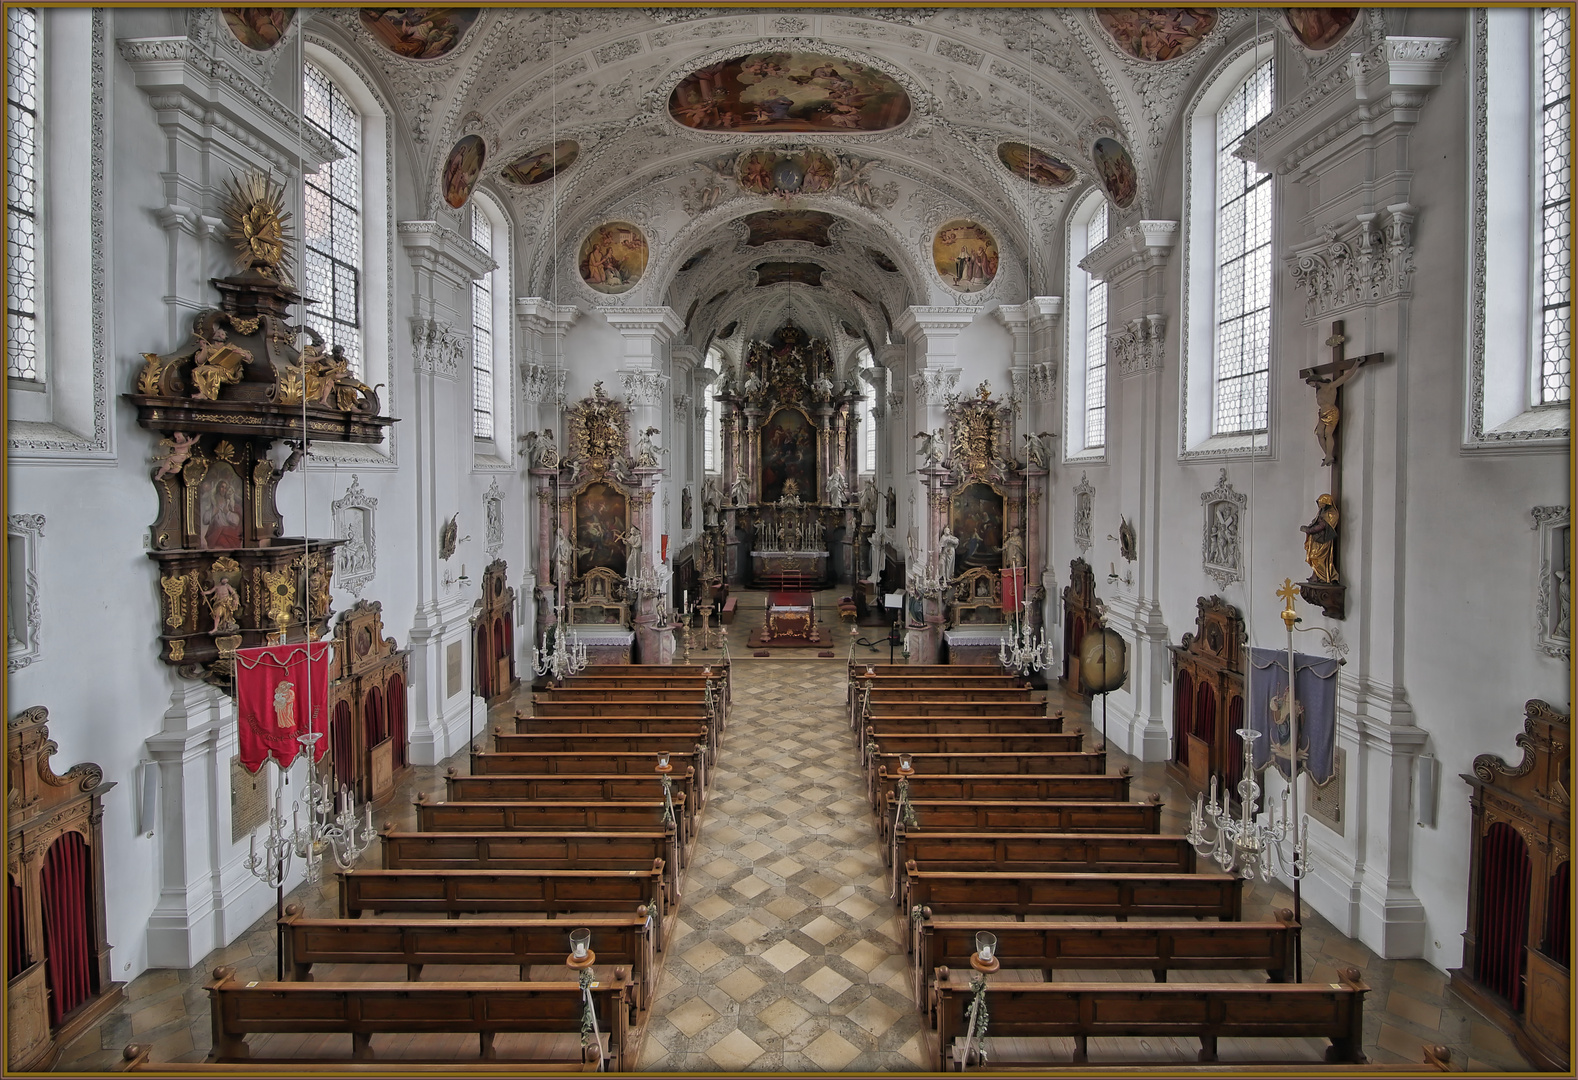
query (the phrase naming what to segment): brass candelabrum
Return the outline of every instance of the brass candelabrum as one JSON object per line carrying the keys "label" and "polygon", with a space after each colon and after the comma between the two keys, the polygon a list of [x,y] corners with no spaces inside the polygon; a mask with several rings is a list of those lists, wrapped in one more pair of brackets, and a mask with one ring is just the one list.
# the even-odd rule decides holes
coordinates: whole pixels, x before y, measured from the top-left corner
{"label": "brass candelabrum", "polygon": [[[684,614],[683,622],[685,633],[685,661],[689,663],[692,638],[696,636],[695,647],[704,650],[722,649],[726,632],[722,626],[714,627],[710,625],[712,605],[692,602]],[[692,624],[698,612],[701,619],[701,626],[698,631]]]}

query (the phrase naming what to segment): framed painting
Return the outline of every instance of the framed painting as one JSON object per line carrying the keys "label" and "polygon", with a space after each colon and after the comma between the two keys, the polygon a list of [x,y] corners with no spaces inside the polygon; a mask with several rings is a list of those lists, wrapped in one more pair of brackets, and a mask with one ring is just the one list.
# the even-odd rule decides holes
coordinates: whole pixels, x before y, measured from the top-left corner
{"label": "framed painting", "polygon": [[463,138],[454,145],[446,162],[443,179],[445,199],[450,206],[457,209],[463,207],[468,200],[479,178],[486,156],[486,149],[483,139],[474,133]]}
{"label": "framed painting", "polygon": [[1312,51],[1324,51],[1342,39],[1358,17],[1359,8],[1287,8],[1284,13],[1290,28],[1303,46]]}
{"label": "framed painting", "polygon": [[1212,8],[1106,8],[1097,10],[1096,18],[1121,50],[1135,59],[1154,62],[1176,59],[1195,49],[1217,24],[1217,12]]}
{"label": "framed painting", "polygon": [[1038,186],[1056,188],[1065,186],[1076,178],[1075,170],[1068,164],[1023,142],[1004,142],[997,147],[999,161],[1014,175]]}
{"label": "framed painting", "polygon": [[622,577],[626,574],[626,556],[621,539],[628,528],[628,500],[623,492],[602,480],[588,483],[573,499],[576,571],[578,577],[598,568],[610,570]]}
{"label": "framed painting", "polygon": [[296,11],[290,8],[242,7],[220,8],[225,24],[238,41],[253,51],[268,52],[283,38]]}
{"label": "framed painting", "polygon": [[976,569],[999,570],[1003,565],[1003,552],[1005,503],[1004,494],[991,485],[981,481],[965,485],[953,496],[951,528],[959,543],[956,553],[956,574]]}
{"label": "framed painting", "polygon": [[788,480],[794,480],[800,498],[806,502],[817,502],[820,491],[817,466],[817,437],[815,429],[806,413],[796,407],[784,406],[775,411],[759,432],[758,460],[760,465],[762,503],[775,503],[783,496]]}
{"label": "framed painting", "polygon": [[678,123],[700,131],[749,132],[822,132],[867,133],[889,130],[903,123],[910,116],[911,102],[904,88],[877,68],[829,55],[793,52],[764,52],[745,55],[702,68],[685,77],[671,93],[669,112]]}
{"label": "framed painting", "polygon": [[582,279],[592,288],[600,293],[615,294],[626,292],[640,281],[647,264],[648,248],[645,237],[637,227],[627,222],[608,222],[593,229],[584,240],[579,254],[579,269]]}
{"label": "framed painting", "polygon": [[1131,158],[1127,150],[1115,140],[1102,137],[1095,142],[1092,152],[1093,160],[1108,195],[1119,209],[1127,209],[1134,201],[1137,191],[1137,175]]}
{"label": "framed painting", "polygon": [[523,186],[531,186],[545,182],[567,169],[575,162],[579,154],[579,143],[573,140],[561,140],[551,146],[543,147],[514,159],[503,167],[500,174],[506,181]]}
{"label": "framed painting", "polygon": [[214,460],[204,475],[197,492],[197,534],[199,546],[205,548],[234,548],[242,546],[245,485],[230,464],[221,460]]}
{"label": "framed painting", "polygon": [[996,240],[985,227],[974,221],[960,219],[945,223],[935,234],[932,251],[935,269],[945,283],[959,292],[972,293],[986,288],[995,277],[998,268],[999,254]]}

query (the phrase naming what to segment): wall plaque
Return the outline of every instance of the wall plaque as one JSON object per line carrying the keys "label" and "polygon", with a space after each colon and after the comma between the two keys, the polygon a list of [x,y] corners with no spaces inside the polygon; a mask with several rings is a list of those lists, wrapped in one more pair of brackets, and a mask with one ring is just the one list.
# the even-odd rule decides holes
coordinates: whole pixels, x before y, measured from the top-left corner
{"label": "wall plaque", "polygon": [[239,755],[231,758],[230,767],[232,804],[231,809],[232,843],[237,843],[247,835],[267,823],[268,797],[267,770],[262,769],[255,775],[249,773],[241,763]]}
{"label": "wall plaque", "polygon": [[447,671],[447,697],[453,697],[461,692],[461,688],[463,665],[463,643],[458,641],[448,645],[446,653]]}

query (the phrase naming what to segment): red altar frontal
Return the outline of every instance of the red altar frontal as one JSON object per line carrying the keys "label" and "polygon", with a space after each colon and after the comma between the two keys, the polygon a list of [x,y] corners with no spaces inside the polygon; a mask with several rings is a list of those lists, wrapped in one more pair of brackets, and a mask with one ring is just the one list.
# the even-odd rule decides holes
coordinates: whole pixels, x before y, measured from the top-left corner
{"label": "red altar frontal", "polygon": [[774,591],[769,594],[766,624],[769,638],[785,638],[792,637],[812,640],[815,633],[814,602],[812,592]]}

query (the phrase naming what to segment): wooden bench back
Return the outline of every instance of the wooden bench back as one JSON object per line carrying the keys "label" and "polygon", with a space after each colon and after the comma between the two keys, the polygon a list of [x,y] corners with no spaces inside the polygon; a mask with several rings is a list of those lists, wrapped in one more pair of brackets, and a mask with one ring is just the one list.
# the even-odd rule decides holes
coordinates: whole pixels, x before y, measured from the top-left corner
{"label": "wooden bench back", "polygon": [[[1106,751],[1058,751],[1031,753],[915,753],[910,755],[915,775],[999,775],[1004,776],[1025,774],[1066,775],[1103,775],[1106,768]],[[871,757],[877,767],[896,777],[900,755],[883,748]]]}
{"label": "wooden bench back", "polygon": [[940,689],[916,688],[874,688],[869,695],[872,706],[884,704],[925,700],[967,704],[1011,701],[1044,703],[1045,699],[1040,691],[1034,691],[1027,687],[1002,686],[998,687],[967,687]]}
{"label": "wooden bench back", "polygon": [[430,920],[311,919],[304,916],[301,904],[288,904],[280,921],[285,949],[285,972],[292,981],[311,981],[313,964],[405,965],[409,981],[418,981],[424,967],[432,965],[487,966],[518,966],[522,980],[528,979],[530,966],[562,966],[569,952],[569,929],[581,926],[591,931],[591,946],[599,964],[629,967],[635,992],[634,1008],[649,1007],[656,979],[652,921],[644,904],[627,916],[586,916],[573,923],[545,918]]}
{"label": "wooden bench back", "polygon": [[902,752],[917,754],[969,755],[981,753],[1001,754],[1078,753],[1083,751],[1084,731],[1018,733],[982,732],[914,733],[892,730],[882,723],[867,726],[866,742],[876,741],[881,754],[896,754]]}
{"label": "wooden bench back", "polygon": [[1129,873],[1158,872],[1188,874],[1196,870],[1196,852],[1183,836],[1154,834],[941,832],[905,829],[899,843],[901,862],[914,862],[923,870],[959,872],[977,870],[1056,872]]}
{"label": "wooden bench back", "polygon": [[540,730],[535,722],[526,732],[506,733],[495,727],[493,750],[498,753],[539,752],[618,751],[655,756],[658,752],[706,744],[708,736],[705,728],[676,726],[673,732],[659,731],[624,731],[592,730],[572,733]]}
{"label": "wooden bench back", "polygon": [[707,729],[707,722],[704,716],[603,716],[579,712],[561,716],[516,717],[514,723],[517,734],[634,733],[668,734]]}
{"label": "wooden bench back", "polygon": [[681,717],[706,725],[707,713],[702,703],[689,701],[656,701],[628,698],[624,700],[564,700],[534,701],[532,708],[534,718],[557,717]]}
{"label": "wooden bench back", "polygon": [[[1195,983],[1147,986],[1098,983],[987,983],[986,1004],[990,1017],[989,1037],[1010,1038],[1073,1037],[1077,1043],[1073,1061],[1084,1062],[1086,1041],[1092,1037],[1164,1035],[1198,1037],[1202,1040],[1201,1061],[1215,1060],[1216,1040],[1221,1037],[1330,1038],[1327,1060],[1338,1062],[1363,1062],[1363,1001],[1368,989],[1354,968],[1341,972],[1341,983],[1252,985]],[[938,1052],[932,1067],[941,1070],[956,1037],[961,1037],[973,994],[967,977],[952,973],[937,980]]]}
{"label": "wooden bench back", "polygon": [[415,801],[416,827],[420,832],[472,832],[558,830],[612,831],[662,828],[663,802],[661,798],[583,803],[575,801],[479,801],[475,802],[435,801],[422,792]]}
{"label": "wooden bench back", "polygon": [[1224,921],[1239,921],[1242,909],[1242,879],[1223,873],[1166,874],[1012,873],[979,872],[957,873],[920,870],[910,864],[906,865],[907,907],[929,907],[938,915],[955,916],[965,914],[1102,916],[1124,921],[1132,917],[1161,918],[1214,918]]}
{"label": "wooden bench back", "polygon": [[671,702],[702,704],[705,698],[702,686],[673,688],[649,688],[638,695],[629,689],[606,687],[584,687],[574,683],[567,683],[565,687],[536,692],[533,696],[533,705],[551,702],[604,702],[627,701],[633,704]]}
{"label": "wooden bench back", "polygon": [[1045,702],[1028,700],[967,702],[925,699],[921,700],[871,703],[866,719],[871,721],[893,717],[931,717],[954,718],[1021,717],[1045,719],[1049,716]]}
{"label": "wooden bench back", "polygon": [[[1020,802],[1037,800],[1120,801],[1128,797],[1131,780],[1124,773],[1000,775],[972,774],[968,775],[924,774],[909,777],[909,798],[917,807],[924,801],[1009,801]],[[884,805],[896,789],[897,779],[883,766],[878,769],[877,784],[880,801]]]}
{"label": "wooden bench back", "polygon": [[677,833],[673,826],[622,832],[574,830],[519,832],[396,832],[390,824],[381,832],[383,869],[456,869],[507,870],[564,868],[639,869],[650,866],[655,858],[674,862]]}
{"label": "wooden bench back", "polygon": [[[548,751],[532,749],[517,751],[478,751],[471,756],[475,775],[575,775],[588,774],[642,776],[656,775],[657,754],[641,751],[598,749],[594,750]],[[670,763],[677,773],[695,767],[699,773],[704,761],[704,752],[696,753],[697,742],[664,748],[670,755]]]}
{"label": "wooden bench back", "polygon": [[866,724],[886,731],[912,734],[1027,733],[1061,733],[1065,727],[1063,714],[1043,715],[1039,713],[1013,714],[992,707],[983,714],[951,715],[920,713],[901,716],[882,714],[868,718]]}
{"label": "wooden bench back", "polygon": [[[482,1058],[491,1057],[493,1037],[501,1033],[579,1033],[584,1003],[579,981],[515,983],[238,982],[232,968],[220,967],[207,987],[214,1035],[210,1061],[245,1059],[249,1054],[243,1038],[250,1033],[352,1033],[354,1057],[371,1059],[369,1036],[379,1033],[479,1033]],[[609,1035],[611,1067],[622,1070],[628,1025],[629,973],[617,968],[611,975],[602,975],[590,994],[602,1031]]]}

